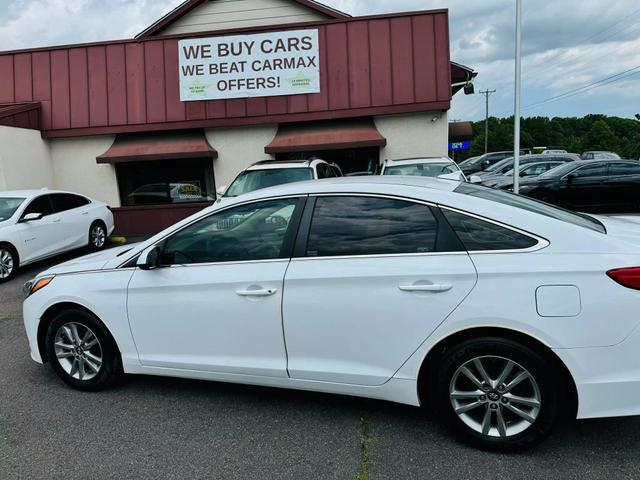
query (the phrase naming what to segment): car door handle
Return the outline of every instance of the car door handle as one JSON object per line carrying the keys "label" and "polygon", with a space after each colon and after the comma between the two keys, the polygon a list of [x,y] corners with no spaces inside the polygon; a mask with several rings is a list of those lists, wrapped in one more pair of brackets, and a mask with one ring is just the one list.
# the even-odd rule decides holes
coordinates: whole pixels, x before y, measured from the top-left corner
{"label": "car door handle", "polygon": [[400,285],[399,288],[401,291],[416,292],[444,292],[448,291],[452,289],[452,285],[448,284],[415,284],[411,285]]}
{"label": "car door handle", "polygon": [[60,223],[61,221],[61,219],[56,219],[52,220],[52,223]]}
{"label": "car door handle", "polygon": [[261,297],[268,296],[275,294],[277,291],[277,289],[256,289],[254,290],[240,290],[236,291],[236,294],[240,296],[257,296]]}
{"label": "car door handle", "polygon": [[88,215],[89,212],[85,211],[86,212],[82,212],[81,215]]}

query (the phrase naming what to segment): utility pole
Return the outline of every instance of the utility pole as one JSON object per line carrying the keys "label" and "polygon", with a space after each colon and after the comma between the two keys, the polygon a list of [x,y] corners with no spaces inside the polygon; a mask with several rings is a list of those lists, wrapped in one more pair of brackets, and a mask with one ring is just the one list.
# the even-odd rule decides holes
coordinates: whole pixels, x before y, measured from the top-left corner
{"label": "utility pole", "polygon": [[485,113],[485,146],[484,153],[486,154],[488,151],[488,128],[489,106],[489,96],[497,91],[495,90],[490,90],[480,91],[477,93],[485,95],[485,102],[486,106]]}

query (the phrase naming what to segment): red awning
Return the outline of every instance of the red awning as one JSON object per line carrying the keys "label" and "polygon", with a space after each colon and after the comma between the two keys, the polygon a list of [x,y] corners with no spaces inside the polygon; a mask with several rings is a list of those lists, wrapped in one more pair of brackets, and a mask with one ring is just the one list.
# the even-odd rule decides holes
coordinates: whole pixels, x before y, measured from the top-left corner
{"label": "red awning", "polygon": [[110,148],[104,153],[97,157],[97,163],[113,163],[137,161],[165,160],[189,158],[217,158],[218,154],[216,150],[209,145],[202,130],[153,133],[119,134]]}
{"label": "red awning", "polygon": [[265,147],[265,152],[271,154],[302,151],[328,150],[385,146],[387,141],[376,128],[372,119],[363,119],[341,120],[295,124],[281,124],[275,137],[271,143]]}

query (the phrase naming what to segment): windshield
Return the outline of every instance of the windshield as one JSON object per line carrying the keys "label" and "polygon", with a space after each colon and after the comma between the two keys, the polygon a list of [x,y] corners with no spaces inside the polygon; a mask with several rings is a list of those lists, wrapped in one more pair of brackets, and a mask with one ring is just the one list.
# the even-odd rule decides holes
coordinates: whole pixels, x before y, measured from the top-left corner
{"label": "windshield", "polygon": [[513,157],[509,157],[509,158],[504,159],[485,169],[485,172],[498,172],[505,168],[512,167],[514,161]]}
{"label": "windshield", "polygon": [[582,215],[557,207],[526,197],[514,194],[508,192],[470,184],[461,184],[455,190],[455,192],[500,203],[525,210],[596,231],[606,234],[606,230],[600,222],[594,218],[586,215]]}
{"label": "windshield", "polygon": [[415,164],[405,165],[401,165],[386,167],[382,175],[422,176],[429,177],[436,177],[443,174],[455,173],[458,172],[458,168],[453,164],[449,162],[435,162],[431,163]]}
{"label": "windshield", "polygon": [[562,176],[570,172],[579,166],[573,162],[569,162],[551,169],[545,172],[537,177],[538,179],[553,178],[557,177]]}
{"label": "windshield", "polygon": [[271,168],[273,169],[251,170],[242,172],[234,181],[230,186],[225,194],[225,197],[233,197],[260,189],[278,185],[313,179],[313,170],[310,168]]}
{"label": "windshield", "polygon": [[5,197],[0,197],[0,221],[5,221],[12,217],[21,204],[25,201],[25,198]]}

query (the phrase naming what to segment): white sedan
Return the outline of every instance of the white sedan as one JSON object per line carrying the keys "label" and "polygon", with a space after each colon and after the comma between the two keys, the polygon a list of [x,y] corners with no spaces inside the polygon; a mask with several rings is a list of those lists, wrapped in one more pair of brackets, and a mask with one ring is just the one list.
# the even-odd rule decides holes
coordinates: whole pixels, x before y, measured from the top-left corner
{"label": "white sedan", "polygon": [[261,190],[210,207],[138,245],[121,247],[52,268],[25,285],[24,320],[33,361],[48,362],[65,383],[82,390],[103,389],[120,372],[193,378],[356,395],[413,405],[434,405],[460,437],[477,446],[508,451],[528,447],[544,438],[563,413],[583,418],[640,414],[640,317],[640,237],[636,225],[579,215],[524,197],[461,182],[425,178],[369,176],[297,183]]}
{"label": "white sedan", "polygon": [[430,177],[458,181],[462,180],[477,184],[482,180],[474,174],[468,179],[457,164],[451,159],[447,157],[421,157],[419,158],[414,158],[390,160],[386,160],[382,163],[380,175],[409,176],[417,176]]}
{"label": "white sedan", "polygon": [[111,234],[114,228],[113,215],[104,203],[77,194],[43,189],[45,190],[32,190],[0,192],[0,283],[7,281],[13,277],[19,267],[77,248],[89,246],[96,250],[102,249],[106,243],[107,236]]}

